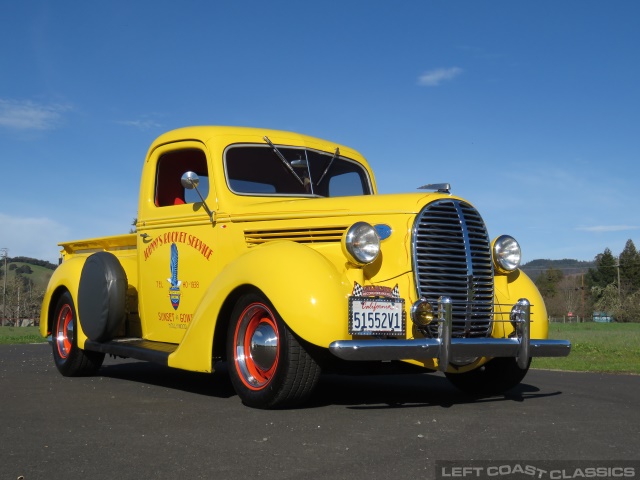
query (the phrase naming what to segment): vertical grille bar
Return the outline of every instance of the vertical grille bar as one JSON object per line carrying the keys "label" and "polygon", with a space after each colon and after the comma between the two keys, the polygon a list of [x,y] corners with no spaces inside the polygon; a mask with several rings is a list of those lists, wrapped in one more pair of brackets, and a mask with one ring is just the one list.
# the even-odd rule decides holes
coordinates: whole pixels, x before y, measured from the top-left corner
{"label": "vertical grille bar", "polygon": [[[485,224],[477,210],[467,203],[459,200],[447,199],[434,202],[426,206],[416,218],[413,230],[413,259],[416,284],[419,296],[425,298],[435,306],[440,296],[449,296],[452,300],[453,337],[488,337],[492,331],[493,287],[493,270],[489,239]],[[428,333],[434,337],[438,336],[437,324],[429,327]]]}

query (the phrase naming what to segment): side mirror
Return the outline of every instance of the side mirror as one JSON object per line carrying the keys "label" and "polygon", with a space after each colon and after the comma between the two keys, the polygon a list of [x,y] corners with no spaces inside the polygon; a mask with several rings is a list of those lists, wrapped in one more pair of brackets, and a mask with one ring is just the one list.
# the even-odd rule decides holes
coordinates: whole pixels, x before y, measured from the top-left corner
{"label": "side mirror", "polygon": [[214,222],[214,215],[208,206],[204,198],[198,188],[199,182],[199,177],[195,172],[191,171],[187,171],[182,175],[181,180],[181,185],[186,189],[190,190],[195,189],[202,202],[203,207],[208,214],[212,223]]}
{"label": "side mirror", "polygon": [[198,192],[197,188],[199,184],[199,178],[197,174],[191,171],[185,172],[181,178],[181,183],[184,188],[189,190],[194,189]]}

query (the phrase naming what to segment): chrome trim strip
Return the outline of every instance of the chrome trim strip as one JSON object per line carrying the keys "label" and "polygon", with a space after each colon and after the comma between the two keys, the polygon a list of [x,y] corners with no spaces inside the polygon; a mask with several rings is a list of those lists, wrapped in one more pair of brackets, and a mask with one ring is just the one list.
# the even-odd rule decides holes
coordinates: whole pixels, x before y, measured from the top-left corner
{"label": "chrome trim strip", "polygon": [[467,276],[473,278],[474,272],[473,268],[473,264],[470,245],[471,245],[466,219],[459,202],[454,202],[454,206],[457,214],[460,220],[460,226],[464,244],[466,247],[464,250],[466,263],[467,267]]}
{"label": "chrome trim strip", "polygon": [[521,347],[517,357],[518,366],[522,369],[526,369],[530,355],[530,302],[526,299],[520,299],[517,303],[519,312],[514,320],[516,323],[516,332],[517,336],[523,339],[525,338],[529,341],[521,342]]}
{"label": "chrome trim strip", "polygon": [[440,341],[438,356],[438,367],[440,371],[446,371],[449,363],[452,337],[452,302],[450,297],[439,297],[438,302],[438,337]]}
{"label": "chrome trim strip", "polygon": [[[382,361],[438,358],[440,353],[441,339],[424,338],[412,340],[377,339],[369,340],[342,340],[332,342],[329,347],[330,352],[341,359],[352,361]],[[516,357],[520,355],[521,345],[519,339],[511,338],[453,338],[449,347],[450,358],[455,357]],[[571,343],[566,340],[541,340],[535,339],[530,341],[529,357],[562,357],[570,355]]]}

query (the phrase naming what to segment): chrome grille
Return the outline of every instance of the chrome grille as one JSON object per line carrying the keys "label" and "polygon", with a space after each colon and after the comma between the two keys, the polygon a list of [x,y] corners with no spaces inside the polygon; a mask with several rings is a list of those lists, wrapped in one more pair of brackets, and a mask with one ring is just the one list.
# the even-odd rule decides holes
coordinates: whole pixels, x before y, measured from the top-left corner
{"label": "chrome grille", "polygon": [[[434,202],[425,207],[416,218],[413,233],[413,259],[418,295],[427,299],[436,309],[439,296],[449,296],[452,300],[453,337],[488,337],[492,329],[493,289],[493,270],[489,237],[484,223],[479,213],[470,205],[463,201],[446,199]],[[428,327],[428,334],[436,338],[438,327],[435,323]]]}

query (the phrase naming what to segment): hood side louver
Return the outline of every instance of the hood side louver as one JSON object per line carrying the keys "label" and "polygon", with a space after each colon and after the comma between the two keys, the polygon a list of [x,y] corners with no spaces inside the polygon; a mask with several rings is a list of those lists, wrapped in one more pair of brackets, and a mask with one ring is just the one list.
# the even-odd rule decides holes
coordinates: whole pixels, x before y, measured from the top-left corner
{"label": "hood side louver", "polygon": [[343,235],[347,229],[346,225],[336,227],[304,228],[280,229],[252,230],[245,231],[245,240],[248,246],[251,247],[273,241],[291,241],[299,243],[333,243],[340,242]]}

